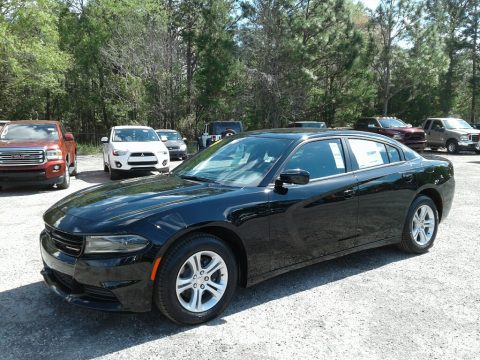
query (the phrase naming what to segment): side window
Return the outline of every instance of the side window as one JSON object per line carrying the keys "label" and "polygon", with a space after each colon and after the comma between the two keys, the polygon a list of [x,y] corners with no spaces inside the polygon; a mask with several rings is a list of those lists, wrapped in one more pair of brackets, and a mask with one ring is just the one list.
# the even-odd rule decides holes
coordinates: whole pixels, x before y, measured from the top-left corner
{"label": "side window", "polygon": [[436,130],[441,129],[444,127],[441,121],[439,120],[435,120],[433,123],[432,130]]}
{"label": "side window", "polygon": [[399,153],[398,149],[392,146],[388,145],[386,145],[387,150],[390,162],[390,163],[397,162],[401,161],[400,153]]}
{"label": "side window", "polygon": [[354,155],[354,159],[357,163],[358,169],[362,169],[385,164],[389,164],[389,159],[387,153],[385,145],[381,143],[369,140],[357,139],[349,139],[350,146]]}
{"label": "side window", "polygon": [[340,139],[329,139],[310,142],[300,147],[284,167],[284,169],[302,169],[308,171],[311,179],[315,179],[338,174],[345,173],[346,171],[343,151]]}
{"label": "side window", "polygon": [[357,124],[357,128],[362,129],[366,127],[366,121],[363,119],[359,119],[361,120],[358,120]]}
{"label": "side window", "polygon": [[424,130],[428,130],[430,128],[431,120],[427,120],[425,123],[424,128]]}
{"label": "side window", "polygon": [[378,125],[378,123],[376,119],[372,119],[368,121],[368,128],[376,128],[380,127]]}
{"label": "side window", "polygon": [[60,124],[60,128],[62,137],[64,137],[67,131],[66,130],[64,126],[62,125],[64,124]]}

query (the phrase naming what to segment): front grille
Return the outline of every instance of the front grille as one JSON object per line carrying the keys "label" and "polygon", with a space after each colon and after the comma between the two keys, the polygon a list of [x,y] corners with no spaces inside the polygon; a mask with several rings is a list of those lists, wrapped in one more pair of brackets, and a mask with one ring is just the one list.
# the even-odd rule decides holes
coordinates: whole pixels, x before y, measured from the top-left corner
{"label": "front grille", "polygon": [[105,301],[117,301],[117,297],[111,291],[104,288],[88,285],[81,284],[76,281],[72,276],[62,273],[52,269],[53,274],[58,283],[63,287],[65,291],[76,294],[83,294],[88,297],[96,300]]}
{"label": "front grille", "polygon": [[74,235],[60,231],[49,226],[46,226],[46,230],[48,234],[49,234],[54,246],[63,253],[77,257],[81,254],[84,244],[84,240],[83,236],[78,235]]}
{"label": "front grille", "polygon": [[0,149],[0,166],[11,166],[34,165],[43,164],[45,161],[45,155],[44,150],[40,149]]}
{"label": "front grille", "polygon": [[159,162],[155,160],[156,161],[151,161],[135,162],[130,162],[129,160],[128,165],[134,165],[132,166],[139,165],[137,166],[151,165],[155,165]]}
{"label": "front grille", "polygon": [[138,153],[133,153],[129,156],[134,157],[141,157],[154,156],[154,154],[150,152],[142,152],[144,153],[136,152]]}
{"label": "front grille", "polygon": [[181,147],[177,146],[170,146],[166,148],[168,148],[168,150],[177,150]]}
{"label": "front grille", "polygon": [[479,140],[479,135],[471,135],[472,142],[478,142]]}
{"label": "front grille", "polygon": [[412,133],[410,134],[406,133],[404,138],[412,141],[417,140],[424,140],[425,138],[425,134],[423,133]]}

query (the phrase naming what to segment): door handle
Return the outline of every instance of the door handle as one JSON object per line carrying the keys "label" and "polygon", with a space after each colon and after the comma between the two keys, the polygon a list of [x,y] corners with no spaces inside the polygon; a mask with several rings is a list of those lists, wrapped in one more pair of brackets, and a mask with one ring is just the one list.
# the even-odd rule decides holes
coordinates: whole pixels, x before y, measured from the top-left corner
{"label": "door handle", "polygon": [[355,190],[351,189],[348,189],[344,191],[344,197],[346,198],[350,198],[354,196],[355,194]]}
{"label": "door handle", "polygon": [[404,178],[406,182],[412,182],[414,178],[414,175],[411,173],[403,173],[402,176],[403,180]]}

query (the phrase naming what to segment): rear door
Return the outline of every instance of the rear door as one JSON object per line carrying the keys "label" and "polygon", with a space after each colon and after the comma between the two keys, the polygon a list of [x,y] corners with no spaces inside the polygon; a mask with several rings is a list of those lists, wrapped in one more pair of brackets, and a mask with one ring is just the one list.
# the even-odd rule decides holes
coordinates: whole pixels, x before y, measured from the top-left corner
{"label": "rear door", "polygon": [[272,268],[278,268],[298,263],[343,250],[351,246],[351,241],[356,235],[358,200],[355,194],[355,187],[356,179],[347,165],[344,149],[344,142],[339,138],[328,139],[311,141],[301,145],[283,165],[282,170],[302,168],[310,173],[310,182],[305,185],[283,185],[288,190],[284,193],[273,190],[270,194],[270,237],[275,246],[272,250]]}
{"label": "rear door", "polygon": [[357,180],[357,194],[359,202],[358,230],[360,235],[355,240],[355,246],[359,246],[384,239],[389,239],[397,236],[402,233],[406,212],[415,194],[416,184],[414,171],[404,158],[402,150],[388,143],[364,138],[349,138],[348,140],[354,174]]}

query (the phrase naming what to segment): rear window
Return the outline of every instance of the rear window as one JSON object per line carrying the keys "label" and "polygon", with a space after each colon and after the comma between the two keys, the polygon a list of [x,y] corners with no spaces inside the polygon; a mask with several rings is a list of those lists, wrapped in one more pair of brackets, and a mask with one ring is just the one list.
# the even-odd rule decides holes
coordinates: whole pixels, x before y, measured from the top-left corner
{"label": "rear window", "polygon": [[382,143],[374,141],[359,139],[349,139],[350,146],[354,155],[358,168],[359,169],[363,169],[376,166],[384,165],[389,163],[389,159],[385,145]]}
{"label": "rear window", "polygon": [[211,130],[212,130],[211,134],[216,135],[221,135],[224,131],[228,130],[232,130],[236,133],[241,133],[243,130],[241,124],[238,122],[216,122],[211,124]]}
{"label": "rear window", "polygon": [[57,128],[55,124],[6,124],[0,136],[0,140],[58,140],[59,138]]}

